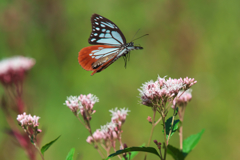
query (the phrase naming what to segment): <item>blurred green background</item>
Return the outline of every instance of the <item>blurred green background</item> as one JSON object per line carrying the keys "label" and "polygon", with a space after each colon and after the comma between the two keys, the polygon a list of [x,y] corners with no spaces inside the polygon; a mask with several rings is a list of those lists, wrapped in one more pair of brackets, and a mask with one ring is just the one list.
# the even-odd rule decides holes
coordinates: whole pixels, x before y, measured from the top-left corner
{"label": "blurred green background", "polygon": [[[29,113],[40,116],[40,127],[43,131],[44,136],[42,141],[42,145],[62,134],[61,138],[45,153],[46,160],[63,160],[72,147],[76,148],[75,159],[84,160],[101,159],[96,150],[90,145],[86,143],[88,132],[78,121],[64,104],[67,96],[92,93],[99,97],[100,102],[95,104],[96,111],[91,122],[92,127],[94,131],[111,120],[108,110],[117,107],[128,107],[131,111],[123,127],[123,141],[130,146],[138,146],[148,141],[151,127],[146,118],[153,115],[151,109],[139,104],[138,89],[142,84],[152,79],[156,80],[158,75],[162,77],[166,75],[173,78],[186,77],[195,78],[198,82],[192,88],[193,99],[188,106],[185,114],[184,129],[184,138],[199,132],[205,127],[205,132],[196,148],[188,155],[187,159],[202,160],[214,160],[239,159],[240,153],[239,137],[240,133],[238,126],[240,120],[239,116],[240,110],[239,104],[240,90],[239,84],[240,78],[240,31],[240,1],[236,0],[227,1],[205,0],[185,0],[122,1],[103,0],[99,1],[47,0],[0,0],[0,59],[17,55],[22,55],[34,58],[37,64],[30,70],[24,85],[24,101],[30,108]],[[131,58],[125,70],[123,58],[117,61],[105,70],[92,76],[78,64],[78,52],[84,47],[89,46],[88,39],[91,32],[90,16],[94,13],[100,14],[117,24],[129,42],[139,28],[140,30],[137,37],[147,33],[150,35],[135,41],[135,44],[140,44],[145,50],[131,51]],[[8,126],[1,110],[0,115],[0,158],[10,160],[14,159],[27,160],[27,157],[22,149],[16,148],[11,139],[2,131]],[[153,139],[163,140],[160,124],[155,131]],[[169,142],[178,147],[178,135],[176,134]],[[149,156],[149,159],[158,159],[154,156]],[[142,154],[136,159],[144,159]],[[0,93],[4,91],[1,86]],[[152,142],[151,146],[155,146]],[[168,159],[172,159],[169,155]]]}

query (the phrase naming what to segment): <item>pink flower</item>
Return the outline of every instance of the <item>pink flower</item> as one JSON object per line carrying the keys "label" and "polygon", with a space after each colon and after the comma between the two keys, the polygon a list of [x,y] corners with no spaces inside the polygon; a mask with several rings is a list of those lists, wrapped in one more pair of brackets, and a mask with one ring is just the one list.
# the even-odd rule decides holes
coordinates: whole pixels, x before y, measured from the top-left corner
{"label": "pink flower", "polygon": [[177,97],[174,99],[173,103],[172,108],[175,108],[175,105],[180,106],[178,107],[185,106],[186,106],[188,102],[192,99],[192,93],[191,95],[192,90],[190,89],[186,90],[183,94],[183,91],[181,91],[179,92]]}
{"label": "pink flower", "polygon": [[113,110],[110,110],[108,111],[112,113],[112,119],[111,117],[112,121],[112,122],[119,123],[117,122],[122,122],[120,124],[124,123],[126,119],[126,116],[129,114],[127,113],[131,111],[127,109],[129,108],[125,109],[126,108],[121,108],[119,111],[118,108],[115,108],[115,110],[111,109]]}
{"label": "pink flower", "polygon": [[181,90],[185,90],[189,88],[194,84],[198,82],[193,79],[187,77],[183,80],[182,78],[176,79],[169,78],[169,79],[158,77],[157,81],[154,82],[153,80],[149,81],[142,85],[140,89],[138,89],[140,93],[141,101],[142,104],[148,106],[152,107],[152,106],[156,105],[160,102],[162,102],[166,103],[168,99],[173,98],[171,97],[176,97]]}
{"label": "pink flower", "polygon": [[101,131],[103,135],[103,139],[105,140],[109,140],[113,139],[113,134],[115,139],[115,133],[112,132],[115,132],[116,124],[114,122],[110,122],[110,123],[105,124],[107,125],[101,126],[100,133]]}
{"label": "pink flower", "polygon": [[90,136],[88,136],[87,141],[86,139],[87,143],[89,143],[90,144],[94,142],[93,138]]}
{"label": "pink flower", "polygon": [[186,77],[185,79],[184,77],[184,84],[186,85],[186,89],[188,89],[193,85],[196,83],[197,83],[197,80],[196,82],[194,78],[190,78]]}
{"label": "pink flower", "polygon": [[26,115],[25,111],[23,114],[19,114],[17,118],[17,120],[21,126],[25,128],[28,127],[32,127],[34,128],[39,126],[39,125],[38,121],[40,117],[34,115],[33,117],[29,114],[30,115]]}
{"label": "pink flower", "polygon": [[152,119],[149,115],[147,119],[148,121],[148,122],[152,123]]}
{"label": "pink flower", "polygon": [[76,114],[79,110],[81,106],[80,107],[79,101],[77,96],[71,96],[67,97],[67,99],[64,104],[65,105],[74,113]]}
{"label": "pink flower", "polygon": [[91,119],[91,115],[95,113],[97,111],[93,110],[93,106],[96,102],[100,101],[99,100],[96,96],[92,94],[84,95],[81,94],[81,95],[77,97],[78,96],[71,96],[67,97],[67,99],[64,104],[65,105],[76,115],[78,115],[80,112],[81,114],[85,120],[89,121]]}
{"label": "pink flower", "polygon": [[20,56],[15,56],[15,57],[4,59],[0,61],[0,80],[2,84],[8,84],[15,83],[19,81],[23,81],[26,71],[30,70],[35,64],[35,60],[31,58]]}
{"label": "pink flower", "polygon": [[84,108],[88,110],[88,109],[92,109],[94,104],[97,102],[99,102],[99,100],[96,96],[92,94],[84,95],[81,94],[78,98]]}
{"label": "pink flower", "polygon": [[104,136],[102,132],[98,129],[93,133],[93,136],[96,142],[97,141],[98,142],[104,138]]}

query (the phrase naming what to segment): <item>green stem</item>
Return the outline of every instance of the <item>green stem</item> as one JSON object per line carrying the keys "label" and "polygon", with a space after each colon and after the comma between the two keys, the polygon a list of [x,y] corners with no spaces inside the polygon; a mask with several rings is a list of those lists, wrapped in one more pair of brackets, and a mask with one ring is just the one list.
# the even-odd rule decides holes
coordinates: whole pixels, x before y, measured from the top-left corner
{"label": "green stem", "polygon": [[163,121],[164,135],[164,142],[165,140],[164,149],[165,147],[164,154],[164,158],[163,159],[165,160],[166,158],[167,149],[167,145],[166,132],[165,120],[165,116],[163,113],[162,115],[163,119],[162,117]]}
{"label": "green stem", "polygon": [[40,150],[36,144],[37,143],[33,143],[35,147],[39,153],[42,159],[43,160],[44,160],[44,159],[43,155]]}
{"label": "green stem", "polygon": [[170,138],[170,136],[171,134],[173,129],[173,125],[175,117],[175,113],[176,107],[174,109],[173,116],[171,124],[171,128],[169,133],[167,141],[167,146]]}

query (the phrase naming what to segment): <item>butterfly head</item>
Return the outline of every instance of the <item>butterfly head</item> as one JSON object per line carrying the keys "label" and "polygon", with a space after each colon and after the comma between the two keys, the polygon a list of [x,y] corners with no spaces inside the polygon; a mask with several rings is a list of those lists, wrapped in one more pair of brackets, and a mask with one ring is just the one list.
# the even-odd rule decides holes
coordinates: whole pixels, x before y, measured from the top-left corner
{"label": "butterfly head", "polygon": [[131,43],[127,43],[126,46],[126,47],[130,49],[131,47],[131,50],[137,50],[142,49],[144,48],[139,45],[134,46],[134,42],[129,42]]}

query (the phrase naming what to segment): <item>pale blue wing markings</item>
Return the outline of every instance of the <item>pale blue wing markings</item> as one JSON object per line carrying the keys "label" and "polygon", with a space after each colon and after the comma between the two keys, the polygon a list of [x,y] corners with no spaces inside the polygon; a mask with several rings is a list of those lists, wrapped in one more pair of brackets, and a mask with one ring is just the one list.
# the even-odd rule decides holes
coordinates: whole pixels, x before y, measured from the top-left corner
{"label": "pale blue wing markings", "polygon": [[107,22],[100,22],[103,24],[109,27],[114,29],[116,26],[114,24]]}
{"label": "pale blue wing markings", "polygon": [[92,38],[91,41],[92,42],[96,40],[96,38]]}
{"label": "pale blue wing markings", "polygon": [[105,38],[103,39],[104,38],[100,39],[95,42],[100,43],[101,43],[113,45],[122,45],[119,43],[120,42],[112,38]]}
{"label": "pale blue wing markings", "polygon": [[110,33],[110,30],[107,30],[106,33]]}
{"label": "pale blue wing markings", "polygon": [[104,36],[104,33],[102,33],[98,36],[101,38],[105,37]]}
{"label": "pale blue wing markings", "polygon": [[105,48],[103,49],[99,47],[99,49],[97,50],[93,50],[89,55],[93,57],[91,58],[99,59],[106,56],[110,55],[118,51],[118,48]]}
{"label": "pale blue wing markings", "polygon": [[119,32],[113,31],[111,32],[113,37],[115,38],[123,44],[124,43],[122,38],[120,34],[118,33]]}
{"label": "pale blue wing markings", "polygon": [[105,55],[101,55],[95,56],[95,59],[99,59],[112,54],[116,52],[116,50],[110,52],[103,54]]}
{"label": "pale blue wing markings", "polygon": [[95,29],[99,31],[101,29],[99,27],[95,27],[97,28]]}
{"label": "pale blue wing markings", "polygon": [[95,56],[102,55],[104,55],[110,52],[117,50],[119,48],[106,48],[100,47],[97,49],[92,51],[89,55],[92,54]]}
{"label": "pale blue wing markings", "polygon": [[102,29],[102,32],[105,32],[106,30],[107,29]]}
{"label": "pale blue wing markings", "polygon": [[97,22],[94,23],[97,25],[99,25],[99,23]]}
{"label": "pale blue wing markings", "polygon": [[105,38],[112,38],[111,34],[107,33],[105,34]]}
{"label": "pale blue wing markings", "polygon": [[99,33],[94,33],[94,36],[97,36],[98,34]]}
{"label": "pale blue wing markings", "polygon": [[105,27],[105,25],[101,24],[100,25],[101,27]]}

